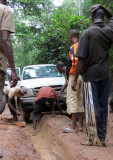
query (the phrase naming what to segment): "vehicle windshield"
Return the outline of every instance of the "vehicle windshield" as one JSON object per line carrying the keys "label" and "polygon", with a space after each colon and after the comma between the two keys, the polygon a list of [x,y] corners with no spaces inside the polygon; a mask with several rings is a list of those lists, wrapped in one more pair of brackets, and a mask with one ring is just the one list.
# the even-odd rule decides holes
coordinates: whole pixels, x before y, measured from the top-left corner
{"label": "vehicle windshield", "polygon": [[56,66],[37,66],[35,67],[29,67],[25,68],[23,75],[23,80],[29,79],[42,78],[58,77],[62,77],[62,74],[61,74],[57,71]]}

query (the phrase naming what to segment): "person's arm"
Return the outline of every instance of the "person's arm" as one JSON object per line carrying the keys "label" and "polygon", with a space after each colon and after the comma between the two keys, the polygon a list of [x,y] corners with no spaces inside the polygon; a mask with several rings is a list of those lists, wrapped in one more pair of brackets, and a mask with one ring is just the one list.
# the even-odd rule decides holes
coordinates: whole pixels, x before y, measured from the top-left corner
{"label": "person's arm", "polygon": [[99,9],[99,8],[103,9],[107,18],[109,19],[113,16],[112,12],[108,9],[104,7],[99,4],[98,4],[91,6],[90,11],[90,13],[91,13]]}
{"label": "person's arm", "polygon": [[82,71],[84,67],[85,61],[85,59],[79,58],[77,63],[75,76],[74,79],[73,83],[72,84],[72,90],[75,91],[77,89],[75,89],[77,82],[78,77]]}
{"label": "person's arm", "polygon": [[20,112],[14,108],[12,104],[11,103],[12,99],[8,98],[8,102],[6,103],[8,103],[8,107],[12,110],[18,115],[20,115]]}
{"label": "person's arm", "polygon": [[20,97],[17,97],[17,108],[21,113],[22,111],[21,110],[21,106]]}
{"label": "person's arm", "polygon": [[10,84],[10,87],[15,87],[17,83],[18,79],[15,68],[13,56],[13,52],[12,43],[10,39],[10,32],[6,30],[2,30],[1,32],[2,46],[3,52],[7,59],[11,68],[11,73],[12,71],[11,76],[12,74],[12,80]]}
{"label": "person's arm", "polygon": [[66,88],[67,88],[67,84],[66,82],[59,93],[58,97],[60,98],[62,93],[62,91],[63,93]]}

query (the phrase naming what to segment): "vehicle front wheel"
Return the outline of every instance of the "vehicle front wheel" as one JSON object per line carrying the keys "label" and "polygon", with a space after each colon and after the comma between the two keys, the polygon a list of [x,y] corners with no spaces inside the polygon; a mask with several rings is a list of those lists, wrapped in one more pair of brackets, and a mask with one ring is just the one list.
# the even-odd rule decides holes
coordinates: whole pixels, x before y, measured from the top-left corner
{"label": "vehicle front wheel", "polygon": [[23,111],[23,118],[25,122],[29,123],[30,119],[30,112],[26,111]]}

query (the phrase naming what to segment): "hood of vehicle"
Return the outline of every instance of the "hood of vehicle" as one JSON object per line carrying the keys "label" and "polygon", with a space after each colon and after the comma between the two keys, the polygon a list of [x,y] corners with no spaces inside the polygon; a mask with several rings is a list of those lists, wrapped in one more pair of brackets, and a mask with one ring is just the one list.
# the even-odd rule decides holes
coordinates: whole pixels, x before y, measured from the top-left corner
{"label": "hood of vehicle", "polygon": [[27,88],[33,88],[47,86],[62,85],[66,84],[65,83],[65,78],[63,77],[54,77],[52,78],[41,78],[33,79],[25,80],[21,80],[21,86],[23,86]]}

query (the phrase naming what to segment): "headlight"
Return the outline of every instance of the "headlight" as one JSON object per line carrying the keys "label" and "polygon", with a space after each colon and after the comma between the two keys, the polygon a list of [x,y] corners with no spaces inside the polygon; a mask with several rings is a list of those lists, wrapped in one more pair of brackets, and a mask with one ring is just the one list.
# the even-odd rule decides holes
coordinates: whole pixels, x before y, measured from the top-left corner
{"label": "headlight", "polygon": [[34,96],[33,89],[28,89],[27,95],[26,93],[24,96],[25,97],[29,97]]}

